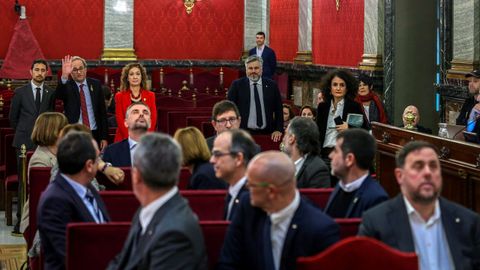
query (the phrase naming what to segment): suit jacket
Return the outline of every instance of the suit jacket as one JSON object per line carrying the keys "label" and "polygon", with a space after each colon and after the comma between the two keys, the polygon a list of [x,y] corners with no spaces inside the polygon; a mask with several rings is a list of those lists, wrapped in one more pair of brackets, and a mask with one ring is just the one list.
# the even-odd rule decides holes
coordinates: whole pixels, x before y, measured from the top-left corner
{"label": "suit jacket", "polygon": [[247,189],[245,183],[240,190],[235,198],[231,198],[233,199],[233,202],[232,207],[230,211],[230,214],[227,219],[228,209],[228,205],[230,201],[227,200],[228,196],[228,194],[226,198],[224,208],[224,219],[229,221],[233,220],[234,216],[237,212],[240,204],[241,198],[247,194],[249,194],[249,190]]}
{"label": "suit jacket", "polygon": [[[263,60],[263,76],[264,76],[271,79],[273,76],[275,72],[277,64],[276,55],[273,49],[265,45],[261,56]],[[254,55],[256,55],[256,46],[249,51],[249,56]]]}
{"label": "suit jacket", "polygon": [[[347,211],[346,216],[340,218],[361,218],[364,211],[365,211],[379,204],[384,201],[388,200],[388,195],[378,182],[369,175],[358,189]],[[329,209],[333,200],[337,195],[340,189],[339,183],[338,183],[329,198],[326,206],[323,212],[328,212]]]}
{"label": "suit jacket", "polygon": [[215,140],[217,135],[212,135],[214,136],[211,136],[207,138],[206,139],[207,145],[210,151],[212,151],[213,147],[214,141]]}
{"label": "suit jacket", "polygon": [[57,163],[57,159],[55,155],[51,152],[49,151],[48,147],[44,146],[38,146],[31,157],[29,161],[28,168],[35,167],[52,167]]}
{"label": "suit jacket", "polygon": [[[321,148],[323,146],[326,132],[327,128],[328,116],[330,111],[331,101],[327,99],[325,102],[319,104],[317,108],[317,115],[316,120],[320,135],[319,139]],[[345,123],[349,113],[360,114],[364,115],[364,119],[363,123],[362,128],[369,129],[368,119],[365,117],[362,105],[349,98],[345,97],[344,102],[344,107],[342,117],[342,119]]]}
{"label": "suit jacket", "polygon": [[[129,89],[128,91],[122,91],[115,94],[115,117],[117,125],[117,128],[114,140],[114,142],[118,142],[124,139],[128,138],[128,129],[125,127],[124,122],[127,109],[132,103]],[[155,95],[152,91],[146,90],[141,90],[141,102],[145,103],[149,107],[151,114],[150,116],[151,120],[151,126],[149,131],[155,131],[157,124],[157,112],[155,100]]]}
{"label": "suit jacket", "polygon": [[330,188],[330,172],[327,166],[323,160],[319,156],[311,154],[308,154],[302,166],[296,176],[297,180],[297,188]]}
{"label": "suit jacket", "polygon": [[103,161],[111,163],[114,167],[131,167],[131,163],[130,148],[128,138],[118,142],[111,144],[106,147],[102,156]]}
{"label": "suit jacket", "polygon": [[[237,214],[234,218],[227,231],[226,238],[221,253],[219,261],[218,269],[266,269],[265,257],[262,251],[265,247],[265,242],[263,239],[263,227],[268,215],[262,209],[250,206],[250,196],[245,194],[242,198],[240,207]],[[301,256],[311,256],[319,253],[331,245],[339,240],[339,227],[334,221],[320,210],[302,199],[296,211],[288,228],[283,247],[280,265],[280,269],[295,269],[296,263],[296,259]]]}
{"label": "suit jacket", "polygon": [[217,189],[221,189],[225,190],[228,186],[227,183],[220,179],[215,176],[215,172],[212,164],[207,161],[203,162],[199,162],[196,164],[194,166],[193,172],[189,180],[189,189],[198,190]]}
{"label": "suit jacket", "polygon": [[[265,129],[261,130],[263,133],[268,134],[276,131],[283,132],[283,118],[282,99],[277,84],[268,78],[262,77],[263,99],[265,109],[266,121],[266,125]],[[236,104],[240,112],[240,115],[242,119],[240,126],[241,129],[249,130],[248,126],[248,121],[250,110],[250,86],[248,77],[244,77],[234,81],[230,87],[227,98]]]}
{"label": "suit jacket", "polygon": [[203,235],[196,217],[193,213],[185,200],[177,193],[162,206],[157,211],[154,215],[143,236],[139,236],[141,231],[141,226],[139,220],[139,210],[133,219],[130,231],[121,253],[110,263],[107,269],[120,269],[124,270],[135,269],[207,269],[207,259]]}
{"label": "suit jacket", "polygon": [[[90,91],[91,101],[94,113],[94,117],[97,125],[97,140],[108,140],[108,127],[104,93],[99,80],[87,77],[86,82]],[[59,80],[55,94],[56,98],[62,100],[64,104],[64,113],[70,124],[78,123],[80,116],[80,98],[79,89],[75,81],[70,79],[64,84]]]}
{"label": "suit jacket", "polygon": [[[66,227],[68,223],[75,222],[96,222],[82,200],[68,182],[59,174],[58,174],[53,182],[50,183],[47,188],[41,196],[38,207],[37,223],[41,241],[45,256],[44,269],[65,269],[66,232]],[[100,196],[93,186],[90,183],[87,188],[91,190],[97,203],[98,207],[106,221],[109,221],[110,219],[105,206]]]}
{"label": "suit jacket", "polygon": [[[453,262],[456,269],[480,269],[480,216],[466,208],[440,197],[439,202],[441,213],[441,218],[442,224],[446,237]],[[392,247],[405,252],[415,252],[415,248],[412,233],[404,200],[402,194],[375,207],[364,213],[359,230],[359,235],[371,237],[379,240]]]}
{"label": "suit jacket", "polygon": [[[471,111],[477,102],[473,96],[466,99],[456,120],[456,124],[459,125],[463,125],[467,126],[467,125]],[[477,118],[475,122],[475,126],[473,131],[475,134],[476,132],[478,137],[480,137],[480,117],[478,118]]]}
{"label": "suit jacket", "polygon": [[35,122],[37,118],[41,113],[49,111],[54,111],[55,106],[54,91],[53,89],[44,84],[43,93],[41,101],[40,110],[37,111],[35,103],[35,97],[32,89],[31,82],[21,87],[17,88],[11,102],[9,117],[11,127],[15,130],[14,140],[12,146],[20,148],[22,144],[26,144],[27,150],[32,150],[35,146],[30,138],[32,133]]}

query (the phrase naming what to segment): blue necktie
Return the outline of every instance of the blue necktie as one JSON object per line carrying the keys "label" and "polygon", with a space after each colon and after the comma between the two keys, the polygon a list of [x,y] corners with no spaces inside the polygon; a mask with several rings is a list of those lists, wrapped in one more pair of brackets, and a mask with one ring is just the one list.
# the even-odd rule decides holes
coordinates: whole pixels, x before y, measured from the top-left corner
{"label": "blue necktie", "polygon": [[263,125],[263,120],[262,115],[261,104],[257,86],[257,82],[253,84],[254,88],[254,95],[256,111],[256,123],[258,128],[261,128]]}
{"label": "blue necktie", "polygon": [[93,194],[90,189],[87,188],[87,192],[85,196],[87,200],[88,200],[92,207],[94,211],[95,215],[95,216],[98,221],[97,223],[103,223],[102,216],[102,215],[99,210],[98,205],[97,205],[94,197]]}
{"label": "blue necktie", "polygon": [[[224,220],[232,220],[230,219],[231,213],[228,213],[228,209],[230,202],[232,198],[233,197],[229,194],[231,193],[227,193],[226,197],[225,197],[224,214]],[[232,204],[232,208],[233,210],[233,206]]]}

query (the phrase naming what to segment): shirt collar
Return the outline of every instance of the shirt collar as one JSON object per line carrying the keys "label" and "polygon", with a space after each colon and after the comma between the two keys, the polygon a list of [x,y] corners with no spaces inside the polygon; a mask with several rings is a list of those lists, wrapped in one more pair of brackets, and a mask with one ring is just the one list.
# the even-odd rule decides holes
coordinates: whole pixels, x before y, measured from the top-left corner
{"label": "shirt collar", "polygon": [[308,154],[304,154],[306,155],[302,156],[294,162],[295,168],[296,168],[296,172],[297,174],[299,170],[300,170],[304,163],[306,159]]}
{"label": "shirt collar", "polygon": [[129,149],[131,150],[134,145],[138,144],[138,142],[134,140],[129,137],[128,136]]}
{"label": "shirt collar", "polygon": [[343,184],[342,180],[338,182],[341,189],[346,192],[351,192],[357,190],[361,186],[368,175],[368,173],[366,173],[366,174],[355,180],[354,181],[347,184]]}
{"label": "shirt collar", "polygon": [[249,82],[252,87],[254,83],[255,83],[259,86],[262,86],[262,78],[261,78],[256,82],[253,82],[253,81],[249,79]]}
{"label": "shirt collar", "polygon": [[299,192],[297,189],[295,192],[295,196],[292,202],[286,207],[281,210],[276,212],[269,215],[270,217],[271,222],[273,225],[278,224],[287,219],[291,219],[299,206],[300,202],[300,197]]}
{"label": "shirt collar", "polygon": [[42,91],[44,87],[44,85],[43,81],[40,86],[35,85],[33,82],[33,80],[31,80],[31,86],[34,91],[36,88],[41,88]]}
{"label": "shirt collar", "polygon": [[79,83],[80,82],[74,81],[77,85],[80,90],[80,85],[84,84],[82,85],[87,86],[88,85],[86,79],[85,80]]}
{"label": "shirt collar", "polygon": [[420,220],[428,226],[432,225],[437,221],[439,220],[441,216],[441,212],[438,199],[436,200],[435,205],[434,213],[426,223],[423,218],[421,216],[411,204],[405,196],[403,196],[404,201],[406,206],[407,213],[409,217],[415,216],[416,218]]}
{"label": "shirt collar", "polygon": [[160,197],[150,203],[146,206],[141,209],[140,211],[139,218],[142,229],[142,233],[146,231],[146,229],[150,223],[154,215],[161,206],[162,206],[178,192],[178,190],[177,186],[175,186],[172,188],[166,193]]}
{"label": "shirt collar", "polygon": [[263,51],[265,47],[265,44],[261,45],[263,46],[257,47],[259,46],[255,47],[258,49],[256,50]]}
{"label": "shirt collar", "polygon": [[60,174],[75,191],[79,196],[79,197],[83,199],[85,196],[87,192],[87,188],[83,185],[70,178],[64,174],[62,173],[60,173]]}
{"label": "shirt collar", "polygon": [[238,194],[244,185],[245,185],[246,181],[246,176],[243,176],[238,182],[232,186],[229,186],[229,194],[233,197],[231,198],[236,198]]}

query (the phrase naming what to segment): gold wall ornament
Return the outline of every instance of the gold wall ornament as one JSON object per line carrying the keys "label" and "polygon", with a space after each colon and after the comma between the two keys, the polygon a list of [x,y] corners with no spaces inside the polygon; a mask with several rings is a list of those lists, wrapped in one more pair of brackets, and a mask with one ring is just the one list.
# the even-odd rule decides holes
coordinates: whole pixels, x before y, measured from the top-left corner
{"label": "gold wall ornament", "polygon": [[340,0],[335,0],[336,2],[336,10],[338,13],[340,6]]}
{"label": "gold wall ornament", "polygon": [[184,0],[184,4],[186,11],[187,14],[191,14],[193,10],[193,8],[195,4],[196,0]]}

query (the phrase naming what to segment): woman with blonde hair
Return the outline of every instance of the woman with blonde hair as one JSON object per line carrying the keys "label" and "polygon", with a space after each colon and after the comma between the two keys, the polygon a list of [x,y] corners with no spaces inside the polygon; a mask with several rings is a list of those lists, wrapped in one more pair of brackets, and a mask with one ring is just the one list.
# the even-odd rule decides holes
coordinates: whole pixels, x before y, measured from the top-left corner
{"label": "woman with blonde hair", "polygon": [[129,63],[122,69],[121,79],[120,92],[116,93],[115,98],[115,114],[118,127],[115,134],[114,143],[128,138],[128,130],[123,123],[125,119],[127,109],[133,102],[143,102],[148,106],[151,112],[151,126],[149,131],[155,131],[157,123],[157,112],[155,100],[155,94],[147,89],[147,76],[145,68],[140,63]]}
{"label": "woman with blonde hair", "polygon": [[216,178],[213,166],[209,161],[211,155],[205,139],[202,133],[195,127],[188,127],[179,129],[174,133],[174,138],[180,145],[182,149],[183,161],[183,166],[187,167],[192,174],[189,180],[188,189],[227,189],[227,184],[223,181],[217,178]]}

